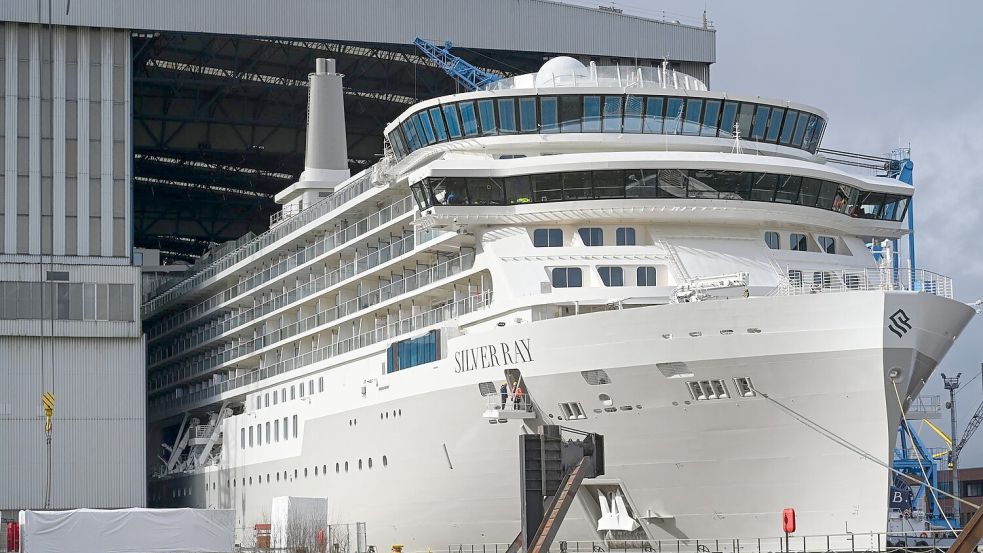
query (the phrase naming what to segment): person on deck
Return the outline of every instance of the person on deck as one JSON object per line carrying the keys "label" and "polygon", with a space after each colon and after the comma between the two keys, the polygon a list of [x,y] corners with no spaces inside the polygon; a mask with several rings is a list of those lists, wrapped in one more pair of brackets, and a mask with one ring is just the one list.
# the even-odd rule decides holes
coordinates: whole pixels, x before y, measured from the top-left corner
{"label": "person on deck", "polygon": [[520,410],[523,398],[523,391],[520,385],[517,383],[515,388],[514,399],[514,406],[516,410]]}
{"label": "person on deck", "polygon": [[503,382],[500,388],[501,402],[502,409],[504,410],[507,404],[508,396],[508,388],[507,384]]}

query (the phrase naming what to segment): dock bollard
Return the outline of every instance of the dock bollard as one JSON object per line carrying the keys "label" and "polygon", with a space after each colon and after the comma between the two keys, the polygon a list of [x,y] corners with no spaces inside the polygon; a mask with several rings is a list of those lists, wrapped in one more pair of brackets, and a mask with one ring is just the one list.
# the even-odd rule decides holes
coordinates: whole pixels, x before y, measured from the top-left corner
{"label": "dock bollard", "polygon": [[404,546],[400,544],[393,544],[391,549],[391,553],[402,553],[402,550]]}

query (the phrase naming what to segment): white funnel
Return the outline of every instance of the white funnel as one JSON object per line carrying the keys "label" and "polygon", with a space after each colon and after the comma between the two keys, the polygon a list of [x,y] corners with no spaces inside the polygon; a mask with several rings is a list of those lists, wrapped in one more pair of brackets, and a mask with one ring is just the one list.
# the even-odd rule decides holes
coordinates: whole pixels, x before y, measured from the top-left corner
{"label": "white funnel", "polygon": [[342,75],[335,72],[335,59],[317,58],[316,63],[316,72],[309,75],[309,98],[304,170],[299,181],[276,195],[276,201],[281,204],[301,202],[300,208],[307,207],[333,191],[335,186],[350,177],[347,161],[347,151],[342,82]]}

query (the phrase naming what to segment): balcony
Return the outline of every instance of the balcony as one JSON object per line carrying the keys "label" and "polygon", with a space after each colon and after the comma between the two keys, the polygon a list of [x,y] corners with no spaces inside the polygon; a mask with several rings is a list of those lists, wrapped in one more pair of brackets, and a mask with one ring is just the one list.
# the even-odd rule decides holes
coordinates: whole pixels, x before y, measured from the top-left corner
{"label": "balcony", "polygon": [[215,402],[228,392],[237,390],[239,395],[245,395],[244,387],[278,375],[304,368],[331,358],[379,343],[384,343],[400,336],[413,333],[487,307],[492,302],[492,290],[485,289],[463,299],[386,325],[314,350],[253,371],[245,375],[216,384],[182,396],[152,399],[147,402],[151,419],[160,419],[187,409]]}

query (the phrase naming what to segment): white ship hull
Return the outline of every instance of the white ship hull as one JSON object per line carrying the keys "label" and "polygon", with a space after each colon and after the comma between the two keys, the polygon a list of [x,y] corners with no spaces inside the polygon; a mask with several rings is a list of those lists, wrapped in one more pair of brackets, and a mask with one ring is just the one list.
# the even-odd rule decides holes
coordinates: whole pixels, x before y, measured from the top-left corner
{"label": "white ship hull", "polygon": [[[782,508],[796,508],[800,536],[886,531],[890,463],[901,410],[894,387],[903,403],[914,397],[973,313],[961,303],[927,294],[892,292],[851,292],[790,297],[763,297],[618,310],[484,328],[479,321],[463,336],[450,339],[442,360],[384,376],[385,351],[373,347],[310,368],[311,378],[324,378],[325,392],[225,420],[225,436],[240,436],[241,428],[298,414],[300,434],[263,447],[226,449],[221,464],[198,474],[166,478],[153,485],[163,504],[236,509],[243,544],[251,543],[253,524],[270,521],[271,498],[284,495],[328,497],[329,523],[366,522],[369,543],[384,551],[392,544],[404,544],[412,551],[447,548],[452,543],[511,543],[519,529],[518,436],[548,422],[605,435],[606,471],[603,477],[586,482],[559,533],[558,540],[599,540],[597,490],[620,486],[640,527],[632,539],[754,538],[779,535]],[[518,369],[542,419],[498,421],[481,416],[487,405],[477,384],[491,381],[497,391],[507,368]],[[694,400],[686,382],[717,379],[728,383],[730,398]],[[792,415],[793,411],[869,455],[875,462],[817,432]],[[561,420],[560,402],[579,402],[587,415],[585,420]],[[612,382],[590,386],[580,371],[603,369]],[[656,363],[683,363],[692,376],[669,377]],[[749,378],[759,394],[740,398],[733,378]],[[888,328],[900,308],[912,327],[898,332]],[[281,390],[284,380],[271,379],[255,390]],[[511,355],[503,354],[501,344],[511,344]]]}

